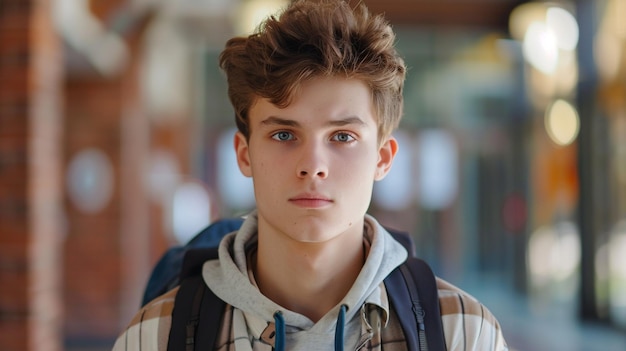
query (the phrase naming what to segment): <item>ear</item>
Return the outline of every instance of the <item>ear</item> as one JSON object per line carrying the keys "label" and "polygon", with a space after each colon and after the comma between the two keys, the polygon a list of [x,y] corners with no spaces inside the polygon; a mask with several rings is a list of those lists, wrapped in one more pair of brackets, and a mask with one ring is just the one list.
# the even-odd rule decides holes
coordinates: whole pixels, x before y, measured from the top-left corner
{"label": "ear", "polygon": [[379,147],[379,151],[378,162],[376,167],[375,180],[377,181],[382,180],[387,174],[390,170],[394,159],[399,147],[396,139],[392,135]]}
{"label": "ear", "polygon": [[249,151],[248,141],[244,135],[241,132],[237,131],[234,137],[234,146],[236,154],[238,166],[242,174],[247,177],[251,177],[252,175],[251,165]]}

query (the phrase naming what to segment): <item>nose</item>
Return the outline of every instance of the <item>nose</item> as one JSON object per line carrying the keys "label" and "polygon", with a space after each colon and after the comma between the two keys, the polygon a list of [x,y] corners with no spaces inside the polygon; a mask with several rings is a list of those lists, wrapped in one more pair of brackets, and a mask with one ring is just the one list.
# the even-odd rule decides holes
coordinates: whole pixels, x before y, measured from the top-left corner
{"label": "nose", "polygon": [[323,146],[316,143],[308,143],[302,146],[301,154],[297,166],[296,170],[298,178],[307,178],[307,177],[323,179],[327,178],[328,172],[327,156],[325,154]]}
{"label": "nose", "polygon": [[322,179],[325,179],[327,176],[327,172],[321,170],[310,172],[306,170],[300,170],[299,172],[299,176],[300,178],[304,178],[308,176],[309,174],[313,175]]}

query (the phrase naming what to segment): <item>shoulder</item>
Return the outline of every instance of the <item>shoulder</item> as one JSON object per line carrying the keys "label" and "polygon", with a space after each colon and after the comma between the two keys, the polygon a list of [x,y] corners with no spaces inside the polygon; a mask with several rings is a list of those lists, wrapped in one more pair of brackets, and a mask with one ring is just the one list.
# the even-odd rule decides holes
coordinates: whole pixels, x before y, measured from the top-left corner
{"label": "shoulder", "polygon": [[484,316],[486,308],[475,298],[466,292],[450,283],[438,277],[436,279],[442,316],[455,315],[461,315]]}
{"label": "shoulder", "polygon": [[481,303],[475,298],[461,289],[440,278],[437,278],[437,283],[442,321],[447,347],[450,351],[459,347],[471,350],[509,350],[503,337],[501,328],[495,316]]}
{"label": "shoulder", "polygon": [[133,318],[126,328],[117,339],[112,351],[149,350],[166,350],[168,341],[171,324],[171,318],[175,299],[178,287],[156,298],[143,307]]}

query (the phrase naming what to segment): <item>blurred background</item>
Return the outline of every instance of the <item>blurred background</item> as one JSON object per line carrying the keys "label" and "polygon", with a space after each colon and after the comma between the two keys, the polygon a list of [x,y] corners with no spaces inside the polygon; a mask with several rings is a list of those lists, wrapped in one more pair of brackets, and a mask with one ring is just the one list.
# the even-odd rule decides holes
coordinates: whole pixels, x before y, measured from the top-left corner
{"label": "blurred background", "polygon": [[[405,91],[405,117],[396,135],[402,147],[390,175],[376,186],[370,212],[386,225],[411,232],[416,241],[419,255],[431,263],[436,273],[481,299],[499,319],[512,350],[626,350],[626,21],[626,0],[527,1],[500,0],[362,0],[374,12],[384,12],[396,30],[398,47],[409,68]],[[289,0],[0,0],[0,350],[107,350],[138,308],[149,273],[165,248],[183,243],[213,220],[242,214],[254,207],[251,183],[238,173],[232,149],[233,112],[227,98],[225,80],[216,63],[226,39],[250,32],[260,20]]]}

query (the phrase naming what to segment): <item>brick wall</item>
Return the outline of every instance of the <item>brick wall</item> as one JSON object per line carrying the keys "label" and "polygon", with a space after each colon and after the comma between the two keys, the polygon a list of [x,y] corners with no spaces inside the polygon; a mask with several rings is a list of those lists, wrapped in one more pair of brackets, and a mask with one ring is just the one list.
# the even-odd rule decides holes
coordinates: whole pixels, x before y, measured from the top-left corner
{"label": "brick wall", "polygon": [[65,205],[67,212],[67,235],[64,248],[64,292],[66,323],[65,328],[66,337],[72,342],[82,342],[86,339],[103,339],[115,335],[118,322],[119,288],[120,267],[119,262],[119,229],[120,224],[119,187],[120,130],[121,84],[120,79],[107,79],[94,76],[68,77],[65,84],[65,103],[66,107],[64,125],[67,132],[64,141],[65,167],[81,151],[88,149],[96,149],[104,153],[113,166],[113,192],[109,202],[97,213],[85,213],[73,205],[69,198],[65,195]]}
{"label": "brick wall", "polygon": [[[142,34],[142,24],[123,36],[130,53],[130,60],[121,73],[106,78],[94,71],[82,70],[67,74],[64,87],[65,127],[64,150],[65,168],[77,153],[86,149],[97,149],[105,154],[113,168],[113,195],[104,208],[94,213],[87,213],[76,207],[69,197],[65,195],[65,205],[67,217],[67,235],[64,248],[64,262],[65,338],[68,346],[73,348],[101,346],[106,349],[139,308],[142,292],[151,268],[168,243],[162,240],[158,210],[153,213],[144,182],[151,144],[151,128],[149,118],[143,109],[139,89],[140,53]],[[121,1],[95,2],[91,3],[100,18],[109,18]]]}
{"label": "brick wall", "polygon": [[28,316],[28,304],[23,298],[27,292],[27,271],[28,265],[26,251],[28,243],[27,224],[27,134],[29,125],[27,115],[29,98],[27,88],[30,49],[28,41],[29,33],[28,21],[30,17],[30,5],[17,1],[2,1],[0,9],[0,350],[20,350],[26,347],[26,323]]}
{"label": "brick wall", "polygon": [[[183,122],[158,128],[152,125],[142,106],[139,86],[140,56],[144,22],[122,35],[131,53],[131,60],[122,73],[111,77],[103,77],[94,70],[74,70],[63,57],[65,47],[54,28],[51,19],[53,0],[0,0],[0,351],[47,350],[110,349],[112,341],[138,308],[142,291],[151,268],[170,241],[163,227],[163,208],[150,202],[144,182],[146,164],[152,149],[162,147],[169,149],[179,156],[183,170],[187,172],[189,159],[188,122]],[[113,171],[113,194],[106,206],[95,213],[86,213],[75,206],[67,194],[65,181],[67,167],[72,157],[86,148],[94,148],[103,152],[110,161]],[[125,1],[92,1],[92,7],[99,19],[109,18]]]}
{"label": "brick wall", "polygon": [[61,110],[59,102],[62,63],[58,39],[51,29],[49,1],[5,0],[0,3],[0,350],[62,350],[61,321],[60,267],[59,262],[61,234],[60,218],[61,206],[60,167]]}

